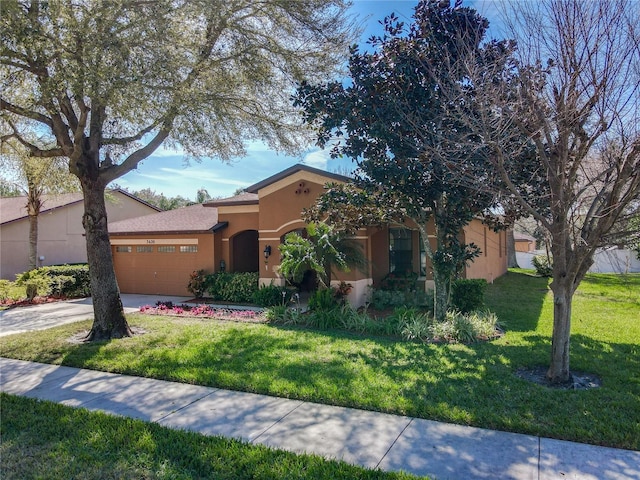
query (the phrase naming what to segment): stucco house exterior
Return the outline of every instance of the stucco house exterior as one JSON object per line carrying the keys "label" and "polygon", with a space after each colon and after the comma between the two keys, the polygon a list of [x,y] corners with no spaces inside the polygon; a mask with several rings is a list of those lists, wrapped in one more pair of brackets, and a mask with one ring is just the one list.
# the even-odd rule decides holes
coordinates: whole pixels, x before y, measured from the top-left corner
{"label": "stucco house exterior", "polygon": [[[84,210],[82,193],[69,193],[57,195],[44,195],[42,208],[38,218],[38,266],[79,263],[87,262],[86,245],[82,220]],[[14,281],[16,275],[27,270],[29,266],[29,221],[26,208],[27,198],[23,196],[0,198],[0,278]],[[122,190],[118,189],[110,191],[106,198],[108,219],[109,223],[128,218],[157,213],[159,209]]]}
{"label": "stucco house exterior", "polygon": [[[223,270],[231,272],[260,272],[260,283],[284,285],[285,281],[279,274],[280,255],[278,247],[288,232],[303,231],[306,225],[301,216],[302,210],[314,203],[328,182],[349,182],[350,178],[302,165],[295,165],[248,188],[240,195],[180,209],[114,223],[110,227],[110,235],[119,287],[123,293],[189,295],[186,288],[191,272],[198,269],[211,273]],[[336,272],[333,282],[348,281],[353,287],[350,297],[351,304],[360,305],[365,301],[369,286],[378,284],[391,272],[415,271],[422,287],[432,285],[430,268],[421,246],[418,230],[404,225],[384,225],[360,230],[355,237],[369,261],[367,271]],[[465,278],[484,278],[491,281],[507,271],[505,232],[495,232],[478,220],[474,220],[460,233],[466,243],[473,242],[482,249],[482,255],[464,271]]]}

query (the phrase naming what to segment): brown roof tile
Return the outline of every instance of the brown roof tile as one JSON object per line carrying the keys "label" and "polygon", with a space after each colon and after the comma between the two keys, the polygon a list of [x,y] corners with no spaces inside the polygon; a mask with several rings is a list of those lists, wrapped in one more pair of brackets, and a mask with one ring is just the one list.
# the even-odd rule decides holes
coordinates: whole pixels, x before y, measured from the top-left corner
{"label": "brown roof tile", "polygon": [[216,208],[204,208],[202,204],[197,204],[190,206],[161,212],[124,220],[112,223],[109,227],[109,232],[116,235],[121,234],[162,233],[191,233],[211,231],[214,226],[218,223],[218,212]]}

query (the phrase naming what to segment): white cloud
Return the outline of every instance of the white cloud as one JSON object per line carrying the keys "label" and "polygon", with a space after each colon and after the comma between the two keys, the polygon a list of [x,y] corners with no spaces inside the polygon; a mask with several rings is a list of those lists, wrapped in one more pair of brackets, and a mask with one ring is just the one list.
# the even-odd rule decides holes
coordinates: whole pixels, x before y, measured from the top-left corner
{"label": "white cloud", "polygon": [[303,163],[312,167],[321,169],[326,170],[329,161],[331,157],[330,154],[330,149],[326,148],[327,149],[315,149],[309,152],[305,155],[303,159]]}

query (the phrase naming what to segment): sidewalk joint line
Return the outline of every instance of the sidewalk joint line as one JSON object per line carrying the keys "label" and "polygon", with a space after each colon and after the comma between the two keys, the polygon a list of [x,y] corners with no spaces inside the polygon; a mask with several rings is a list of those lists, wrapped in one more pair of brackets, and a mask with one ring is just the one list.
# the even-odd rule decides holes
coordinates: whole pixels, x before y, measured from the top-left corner
{"label": "sidewalk joint line", "polygon": [[407,424],[397,436],[381,458],[376,465],[375,469],[378,469],[380,464],[381,464],[384,459],[397,442],[399,439],[404,433],[409,426],[413,423],[414,419],[413,417],[409,417],[410,419],[408,423]]}
{"label": "sidewalk joint line", "polygon": [[[291,414],[307,402],[300,401],[300,403],[294,408],[289,411],[284,415],[278,419],[274,421],[271,425],[258,435],[250,442],[252,443],[256,443],[260,437],[261,437]],[[295,401],[297,400],[291,399],[285,399],[288,401]]]}

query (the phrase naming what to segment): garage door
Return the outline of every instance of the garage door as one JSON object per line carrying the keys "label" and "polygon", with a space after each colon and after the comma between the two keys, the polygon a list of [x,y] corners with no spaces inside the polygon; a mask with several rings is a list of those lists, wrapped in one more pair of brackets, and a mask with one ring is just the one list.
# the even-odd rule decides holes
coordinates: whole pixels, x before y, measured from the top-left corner
{"label": "garage door", "polygon": [[123,240],[117,241],[118,245],[112,245],[116,275],[121,293],[131,293],[159,295],[191,295],[186,288],[192,272],[200,268],[199,263],[197,239],[189,239],[189,241],[174,241],[170,244],[150,244],[137,245],[132,242],[125,244]]}

